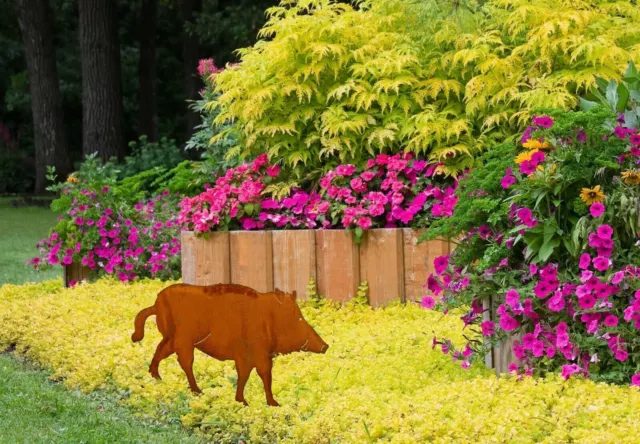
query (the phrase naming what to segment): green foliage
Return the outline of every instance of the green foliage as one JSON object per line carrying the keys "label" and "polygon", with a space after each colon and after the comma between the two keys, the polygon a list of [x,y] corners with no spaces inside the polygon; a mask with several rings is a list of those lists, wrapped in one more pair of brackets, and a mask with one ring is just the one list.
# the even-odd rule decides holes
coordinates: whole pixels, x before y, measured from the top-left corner
{"label": "green foliage", "polygon": [[357,291],[356,296],[348,302],[357,306],[369,306],[369,296],[368,298],[369,290],[368,281],[362,281],[358,287]]}
{"label": "green foliage", "polygon": [[580,101],[581,105],[584,110],[588,110],[595,106],[600,105],[612,111],[617,112],[622,114],[624,119],[623,126],[627,128],[636,128],[640,126],[640,74],[636,68],[634,63],[630,62],[621,81],[617,82],[613,80],[608,81],[602,78],[596,78],[596,83]]}
{"label": "green foliage", "polygon": [[241,52],[243,63],[215,76],[219,95],[208,106],[221,110],[214,123],[232,125],[213,138],[238,140],[228,154],[248,156],[266,152],[273,162],[281,162],[298,180],[316,176],[339,162],[359,163],[379,152],[412,151],[445,163],[446,172],[456,174],[472,164],[471,157],[499,140],[513,136],[539,107],[556,107],[566,110],[578,105],[577,94],[592,85],[596,76],[614,79],[630,59],[638,59],[640,36],[636,24],[640,17],[637,7],[624,1],[491,0],[478,5],[474,2],[423,1],[373,0],[352,5],[325,0],[287,1],[268,11],[269,20],[260,33],[264,40]]}
{"label": "green foliage", "polygon": [[125,157],[123,164],[119,166],[119,177],[120,179],[129,177],[150,169],[159,168],[166,170],[173,168],[183,160],[180,149],[172,138],[171,140],[164,137],[158,142],[149,142],[146,136],[141,136],[137,142],[133,141],[129,143],[131,154]]}
{"label": "green foliage", "polygon": [[32,188],[35,182],[34,171],[25,152],[23,151],[11,149],[4,149],[0,140],[0,193],[19,193]]}

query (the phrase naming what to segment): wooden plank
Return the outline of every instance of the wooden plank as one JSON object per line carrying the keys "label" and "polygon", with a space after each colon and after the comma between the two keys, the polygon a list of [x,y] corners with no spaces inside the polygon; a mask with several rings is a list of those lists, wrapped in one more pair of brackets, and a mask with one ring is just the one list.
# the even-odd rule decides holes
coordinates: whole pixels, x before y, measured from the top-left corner
{"label": "wooden plank", "polygon": [[73,263],[64,267],[63,280],[63,285],[65,288],[69,288],[72,281],[81,282],[87,279],[91,270],[87,267],[77,263]]}
{"label": "wooden plank", "polygon": [[365,231],[360,248],[360,281],[368,281],[369,295],[370,306],[377,307],[383,306],[392,301],[398,300],[403,301],[405,296],[403,251],[403,236],[402,229],[373,229]]}
{"label": "wooden plank", "polygon": [[194,285],[213,285],[221,283],[230,283],[230,248],[229,233],[225,232],[218,232],[210,233],[207,238],[195,236],[194,232],[183,232],[181,237],[182,265],[182,282]]}
{"label": "wooden plank", "polygon": [[248,286],[260,292],[268,292],[274,290],[273,274],[272,231],[235,231],[230,233],[230,243],[231,283]]}
{"label": "wooden plank", "polygon": [[289,293],[295,290],[299,299],[305,299],[307,287],[310,277],[316,278],[316,253],[315,230],[285,230],[272,232],[273,256],[273,286]]}
{"label": "wooden plank", "polygon": [[323,296],[334,301],[345,302],[357,295],[357,290],[360,283],[360,273],[358,245],[353,241],[353,234],[344,230],[316,230],[316,256],[318,293]]}
{"label": "wooden plank", "polygon": [[419,230],[403,229],[404,255],[405,295],[407,301],[419,301],[426,295],[434,296],[426,289],[425,285],[429,275],[436,272],[432,263],[436,257],[448,255],[451,252],[450,247],[451,243],[446,240],[436,239],[418,243],[418,238],[424,233],[424,229]]}

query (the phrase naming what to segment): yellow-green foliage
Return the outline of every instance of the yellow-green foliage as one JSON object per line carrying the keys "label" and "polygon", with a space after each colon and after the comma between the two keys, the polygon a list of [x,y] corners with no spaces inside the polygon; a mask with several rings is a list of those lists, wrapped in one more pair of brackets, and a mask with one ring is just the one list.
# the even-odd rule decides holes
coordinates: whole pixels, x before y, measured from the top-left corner
{"label": "yellow-green foliage", "polygon": [[[593,82],[595,74],[605,78],[618,77],[630,59],[639,59],[639,8],[628,1],[578,0],[488,0],[473,13],[459,5],[476,4],[472,1],[426,0],[371,0],[352,6],[327,0],[288,0],[268,11],[270,19],[260,34],[265,39],[242,51],[242,63],[215,76],[220,97],[208,106],[221,108],[216,123],[234,122],[228,131],[238,136],[239,145],[231,149],[228,155],[266,153],[293,170],[297,179],[338,162],[358,162],[376,152],[407,150],[446,162],[445,172],[456,172],[470,164],[470,155],[513,133],[527,121],[533,108],[544,106],[567,108],[577,105],[576,94]],[[227,137],[226,131],[216,137]]]}
{"label": "yellow-green foliage", "polygon": [[252,442],[327,443],[331,442],[362,443],[370,439],[399,443],[430,442],[536,442],[635,443],[640,425],[640,393],[636,388],[609,386],[586,381],[551,378],[545,380],[497,378],[480,366],[466,372],[430,346],[432,333],[461,342],[459,319],[411,306],[374,310],[354,304],[342,309],[302,307],[305,317],[331,346],[325,356],[299,353],[276,358],[274,372],[274,393],[282,408],[266,408],[261,381],[253,374],[245,391],[250,407],[245,408],[234,401],[235,372],[232,363],[222,363],[196,352],[195,375],[205,394],[197,397],[188,392],[185,376],[173,356],[161,363],[162,382],[153,380],[146,370],[159,338],[151,317],[147,322],[145,339],[139,344],[130,343],[134,314],[154,301],[156,293],[167,284],[155,281],[124,285],[114,281],[104,280],[62,291],[59,281],[27,286],[5,286],[0,289],[0,351],[16,343],[16,350],[49,368],[70,387],[87,392],[101,387],[120,395],[124,403],[138,413],[165,421],[177,418],[214,442]]}

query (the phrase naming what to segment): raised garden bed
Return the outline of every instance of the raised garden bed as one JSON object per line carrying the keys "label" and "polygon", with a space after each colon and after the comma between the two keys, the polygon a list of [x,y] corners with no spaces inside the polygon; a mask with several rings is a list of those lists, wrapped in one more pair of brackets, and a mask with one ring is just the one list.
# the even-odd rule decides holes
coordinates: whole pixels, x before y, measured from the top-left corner
{"label": "raised garden bed", "polygon": [[360,245],[356,244],[351,233],[345,230],[302,230],[217,232],[198,237],[192,232],[182,232],[182,270],[183,282],[198,285],[211,285],[219,283],[234,283],[249,286],[263,292],[271,291],[276,287],[286,292],[296,291],[300,298],[306,297],[307,285],[311,277],[317,282],[317,290],[320,295],[335,301],[344,302],[355,296],[359,285],[363,280],[368,282],[370,304],[375,307],[384,305],[394,300],[407,301],[419,301],[426,293],[424,286],[428,276],[433,270],[433,258],[450,253],[452,247],[449,241],[435,240],[416,244],[420,233],[407,229],[373,229],[366,231]]}

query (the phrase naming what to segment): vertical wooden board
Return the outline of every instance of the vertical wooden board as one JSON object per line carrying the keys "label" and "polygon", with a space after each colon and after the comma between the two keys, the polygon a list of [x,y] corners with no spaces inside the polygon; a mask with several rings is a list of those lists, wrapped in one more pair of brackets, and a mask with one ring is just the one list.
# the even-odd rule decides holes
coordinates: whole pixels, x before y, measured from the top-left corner
{"label": "vertical wooden board", "polygon": [[207,238],[195,236],[194,232],[183,232],[181,249],[182,253],[182,261],[183,283],[204,286],[230,282],[229,239],[229,233],[225,232],[218,232],[210,233]]}
{"label": "vertical wooden board", "polygon": [[77,263],[73,263],[64,267],[63,278],[63,286],[66,288],[70,287],[72,281],[80,282],[87,279],[90,271],[91,270],[87,267]]}
{"label": "vertical wooden board", "polygon": [[372,229],[365,232],[360,248],[360,280],[368,282],[370,305],[374,307],[382,306],[394,300],[404,301],[405,290],[404,281],[403,240],[402,229]]}
{"label": "vertical wooden board", "polygon": [[425,284],[429,274],[429,249],[428,242],[417,243],[418,238],[425,230],[413,230],[406,227],[403,232],[404,261],[405,297],[407,301],[420,301],[426,294]]}
{"label": "vertical wooden board", "polygon": [[358,245],[354,242],[352,233],[342,230],[316,230],[316,249],[317,281],[318,293],[323,296],[334,301],[345,302],[357,295],[357,290],[360,283],[360,273]]}
{"label": "vertical wooden board", "polygon": [[269,292],[274,290],[273,278],[272,231],[236,231],[230,233],[231,267],[231,283],[248,286],[260,292]]}
{"label": "vertical wooden board", "polygon": [[181,257],[182,279],[182,283],[194,285],[196,281],[195,246],[196,238],[194,232],[183,231],[181,234]]}
{"label": "vertical wooden board", "polygon": [[272,232],[273,255],[273,283],[274,287],[286,292],[296,291],[298,299],[305,299],[308,282],[310,277],[316,278],[316,255],[315,234],[314,230],[286,230]]}

